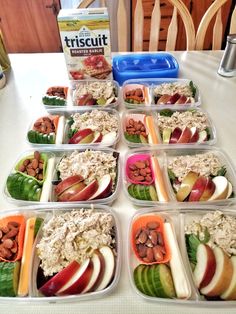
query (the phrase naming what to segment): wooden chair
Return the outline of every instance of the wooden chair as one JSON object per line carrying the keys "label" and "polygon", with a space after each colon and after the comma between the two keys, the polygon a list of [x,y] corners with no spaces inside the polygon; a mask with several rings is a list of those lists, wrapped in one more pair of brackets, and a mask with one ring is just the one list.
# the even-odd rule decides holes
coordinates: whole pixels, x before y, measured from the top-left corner
{"label": "wooden chair", "polygon": [[[193,50],[195,46],[195,30],[193,22],[190,14],[187,8],[181,0],[168,0],[173,6],[173,13],[170,25],[169,26],[167,36],[166,50],[175,50],[176,41],[177,37],[178,27],[177,14],[181,17],[183,22],[187,40],[186,47],[187,50]],[[117,21],[118,51],[128,51],[128,30],[127,13],[125,3],[126,0],[118,0],[117,17]],[[133,32],[134,36],[134,40],[133,51],[143,51],[143,41],[144,19],[142,0],[137,0],[136,6],[134,14],[134,28]],[[153,8],[151,20],[151,24],[149,44],[149,51],[157,51],[158,49],[160,27],[161,15],[160,4],[160,0],[155,0],[155,4]],[[86,8],[96,0],[83,0],[77,8]],[[101,1],[100,5],[105,5],[107,1]]]}
{"label": "wooden chair", "polygon": [[[212,50],[220,50],[221,48],[223,36],[222,10],[222,6],[229,0],[215,0],[208,9],[203,16],[197,30],[196,38],[196,42],[195,49],[198,50],[203,50],[204,48],[204,42],[207,30],[211,21],[215,15],[215,22],[213,27],[212,44]],[[236,33],[236,5],[232,13],[229,31],[230,34]]]}

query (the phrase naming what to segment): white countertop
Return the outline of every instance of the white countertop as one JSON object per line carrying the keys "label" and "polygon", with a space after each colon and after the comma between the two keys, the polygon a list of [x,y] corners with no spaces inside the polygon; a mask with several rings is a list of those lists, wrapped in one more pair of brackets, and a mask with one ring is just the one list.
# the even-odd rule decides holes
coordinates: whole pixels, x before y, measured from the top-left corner
{"label": "white countertop", "polygon": [[[26,141],[26,135],[29,125],[33,119],[38,117],[45,112],[41,102],[42,95],[49,86],[56,85],[68,84],[67,74],[63,54],[59,53],[55,54],[20,54],[10,55],[12,70],[7,76],[7,85],[0,92],[0,122],[1,134],[0,145],[1,149],[0,160],[0,186],[1,192],[6,178],[16,159],[21,153],[30,148]],[[222,310],[184,306],[168,306],[164,303],[150,302],[145,301],[133,291],[129,282],[125,255],[126,251],[127,228],[129,220],[136,210],[121,190],[118,198],[111,207],[116,211],[122,227],[123,252],[121,277],[117,287],[111,294],[101,299],[71,304],[51,304],[39,306],[25,303],[21,305],[10,304],[1,306],[1,313],[53,313],[57,314],[64,313],[94,313],[98,314],[111,313],[147,314],[152,313],[200,313],[222,313]],[[191,79],[199,88],[202,98],[202,106],[209,114],[216,128],[218,141],[216,145],[224,149],[236,167],[236,147],[235,143],[236,131],[236,78],[225,78],[218,75],[217,71],[222,55],[222,51],[210,52],[177,52],[173,53],[180,65],[180,77]],[[1,195],[0,202],[0,210],[14,208],[15,206],[9,203]],[[122,156],[127,149],[124,144],[120,143],[117,148]],[[236,307],[232,309],[224,309],[224,314],[235,313]]]}

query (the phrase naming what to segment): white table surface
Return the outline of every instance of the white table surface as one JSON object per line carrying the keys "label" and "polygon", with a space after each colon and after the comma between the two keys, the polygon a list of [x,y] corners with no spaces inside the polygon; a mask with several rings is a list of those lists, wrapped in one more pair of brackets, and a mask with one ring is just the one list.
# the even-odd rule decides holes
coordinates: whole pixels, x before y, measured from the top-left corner
{"label": "white table surface", "polygon": [[[59,53],[55,54],[20,54],[10,55],[12,70],[7,76],[7,84],[4,89],[0,90],[0,128],[1,132],[0,143],[0,190],[2,191],[5,180],[16,159],[21,153],[30,148],[26,141],[26,135],[30,122],[45,112],[41,102],[42,93],[50,86],[68,84],[67,74],[63,54]],[[140,298],[132,289],[128,279],[128,274],[125,256],[126,250],[127,229],[129,220],[136,210],[125,196],[121,190],[118,199],[114,202],[113,207],[117,214],[121,224],[123,252],[121,276],[117,287],[111,294],[101,299],[69,304],[57,304],[37,305],[24,303],[20,305],[12,303],[0,305],[0,313],[53,313],[57,314],[64,313],[94,313],[98,314],[111,313],[133,313],[137,314],[162,313],[209,313],[236,313],[236,309],[221,309],[201,308],[186,306],[168,306],[163,303],[149,303]],[[236,167],[236,78],[224,78],[218,75],[217,71],[222,55],[222,51],[210,52],[194,52],[173,52],[180,65],[180,77],[191,79],[197,84],[202,96],[202,106],[210,115],[217,130],[217,145],[226,151]],[[13,204],[8,203],[1,194],[0,201],[0,210],[14,208]],[[120,143],[117,148],[121,153],[121,158],[127,149],[124,144]]]}

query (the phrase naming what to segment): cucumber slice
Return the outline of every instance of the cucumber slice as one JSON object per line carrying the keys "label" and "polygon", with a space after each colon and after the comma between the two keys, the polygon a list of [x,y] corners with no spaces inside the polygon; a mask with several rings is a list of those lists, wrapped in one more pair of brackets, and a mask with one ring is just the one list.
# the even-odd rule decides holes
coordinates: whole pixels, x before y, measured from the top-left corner
{"label": "cucumber slice", "polygon": [[21,199],[23,200],[27,200],[28,198],[28,194],[25,190],[25,187],[27,183],[29,180],[29,178],[28,177],[24,177],[24,178],[20,187],[20,191]]}
{"label": "cucumber slice", "polygon": [[152,185],[149,186],[149,191],[150,197],[152,201],[158,201],[158,198],[155,187]]}
{"label": "cucumber slice", "polygon": [[35,238],[43,222],[43,218],[39,217],[36,217],[34,229],[34,236]]}
{"label": "cucumber slice", "polygon": [[25,182],[24,187],[24,192],[26,196],[27,194],[27,200],[29,200],[29,195],[32,188],[36,185],[38,185],[37,181],[35,179],[28,177],[28,180]]}
{"label": "cucumber slice", "polygon": [[19,279],[20,264],[19,260],[15,262],[5,262],[0,264],[4,264],[1,268],[0,285],[1,289],[0,290],[0,295],[3,296],[15,297],[17,295],[17,291]]}
{"label": "cucumber slice", "polygon": [[20,174],[18,174],[18,176],[11,184],[10,189],[8,189],[9,194],[14,198],[17,199],[21,199],[21,185],[25,177],[26,176],[24,176]]}
{"label": "cucumber slice", "polygon": [[30,130],[27,135],[28,139],[30,143],[37,143],[36,140],[36,131],[32,130]]}
{"label": "cucumber slice", "polygon": [[147,293],[147,295],[155,297],[157,296],[155,292],[155,288],[151,279],[151,276],[149,271],[151,266],[147,266],[147,264],[142,273],[143,285],[144,289]]}
{"label": "cucumber slice", "polygon": [[140,185],[138,184],[134,184],[134,188],[133,189],[134,193],[134,197],[137,199],[141,199],[141,196],[139,191],[140,189]]}
{"label": "cucumber slice", "polygon": [[48,144],[48,134],[42,134],[42,143],[44,144]]}
{"label": "cucumber slice", "polygon": [[130,184],[128,187],[128,192],[130,196],[134,197],[134,193],[133,188],[134,188],[134,184]]}
{"label": "cucumber slice", "polygon": [[55,144],[55,141],[56,137],[55,133],[51,132],[52,133],[48,134],[48,144]]}
{"label": "cucumber slice", "polygon": [[145,191],[147,187],[148,186],[143,185],[139,185],[139,190],[138,188],[140,197],[141,200],[148,200],[147,196],[146,195]]}
{"label": "cucumber slice", "polygon": [[167,298],[172,298],[176,297],[175,289],[172,277],[170,268],[165,264],[160,264],[156,265],[152,265],[150,269],[150,277],[151,275],[153,285],[155,289],[156,294],[158,297]]}
{"label": "cucumber slice", "polygon": [[140,138],[141,143],[145,144],[149,143],[148,142],[147,138],[140,134],[139,136]]}
{"label": "cucumber slice", "polygon": [[40,201],[41,191],[42,193],[42,188],[38,186],[36,190],[35,188],[35,191],[32,197],[32,200],[35,201]]}
{"label": "cucumber slice", "polygon": [[139,264],[141,265],[138,265],[135,269],[133,274],[135,286],[136,286],[138,290],[145,294],[146,294],[146,292],[143,285],[142,273],[144,270],[146,266],[143,264]]}
{"label": "cucumber slice", "polygon": [[39,187],[39,184],[38,186],[37,181],[32,187],[29,192],[28,195],[28,199],[29,201],[33,201],[34,199],[34,195],[36,191]]}
{"label": "cucumber slice", "polygon": [[7,183],[6,183],[8,191],[11,189],[12,185],[14,185],[14,183],[17,179],[19,175],[18,173],[13,173],[15,174],[10,174],[7,179]]}

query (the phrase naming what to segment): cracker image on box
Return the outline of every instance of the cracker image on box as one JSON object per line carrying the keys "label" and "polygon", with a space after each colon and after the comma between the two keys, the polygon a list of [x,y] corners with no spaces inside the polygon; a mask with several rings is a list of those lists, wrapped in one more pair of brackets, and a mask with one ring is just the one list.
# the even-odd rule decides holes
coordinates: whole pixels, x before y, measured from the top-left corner
{"label": "cracker image on box", "polygon": [[90,8],[88,9],[65,9],[60,11],[58,17],[58,22],[63,50],[65,57],[69,77],[71,80],[92,79],[104,79],[111,78],[112,67],[111,66],[111,53],[109,15],[106,8]]}

